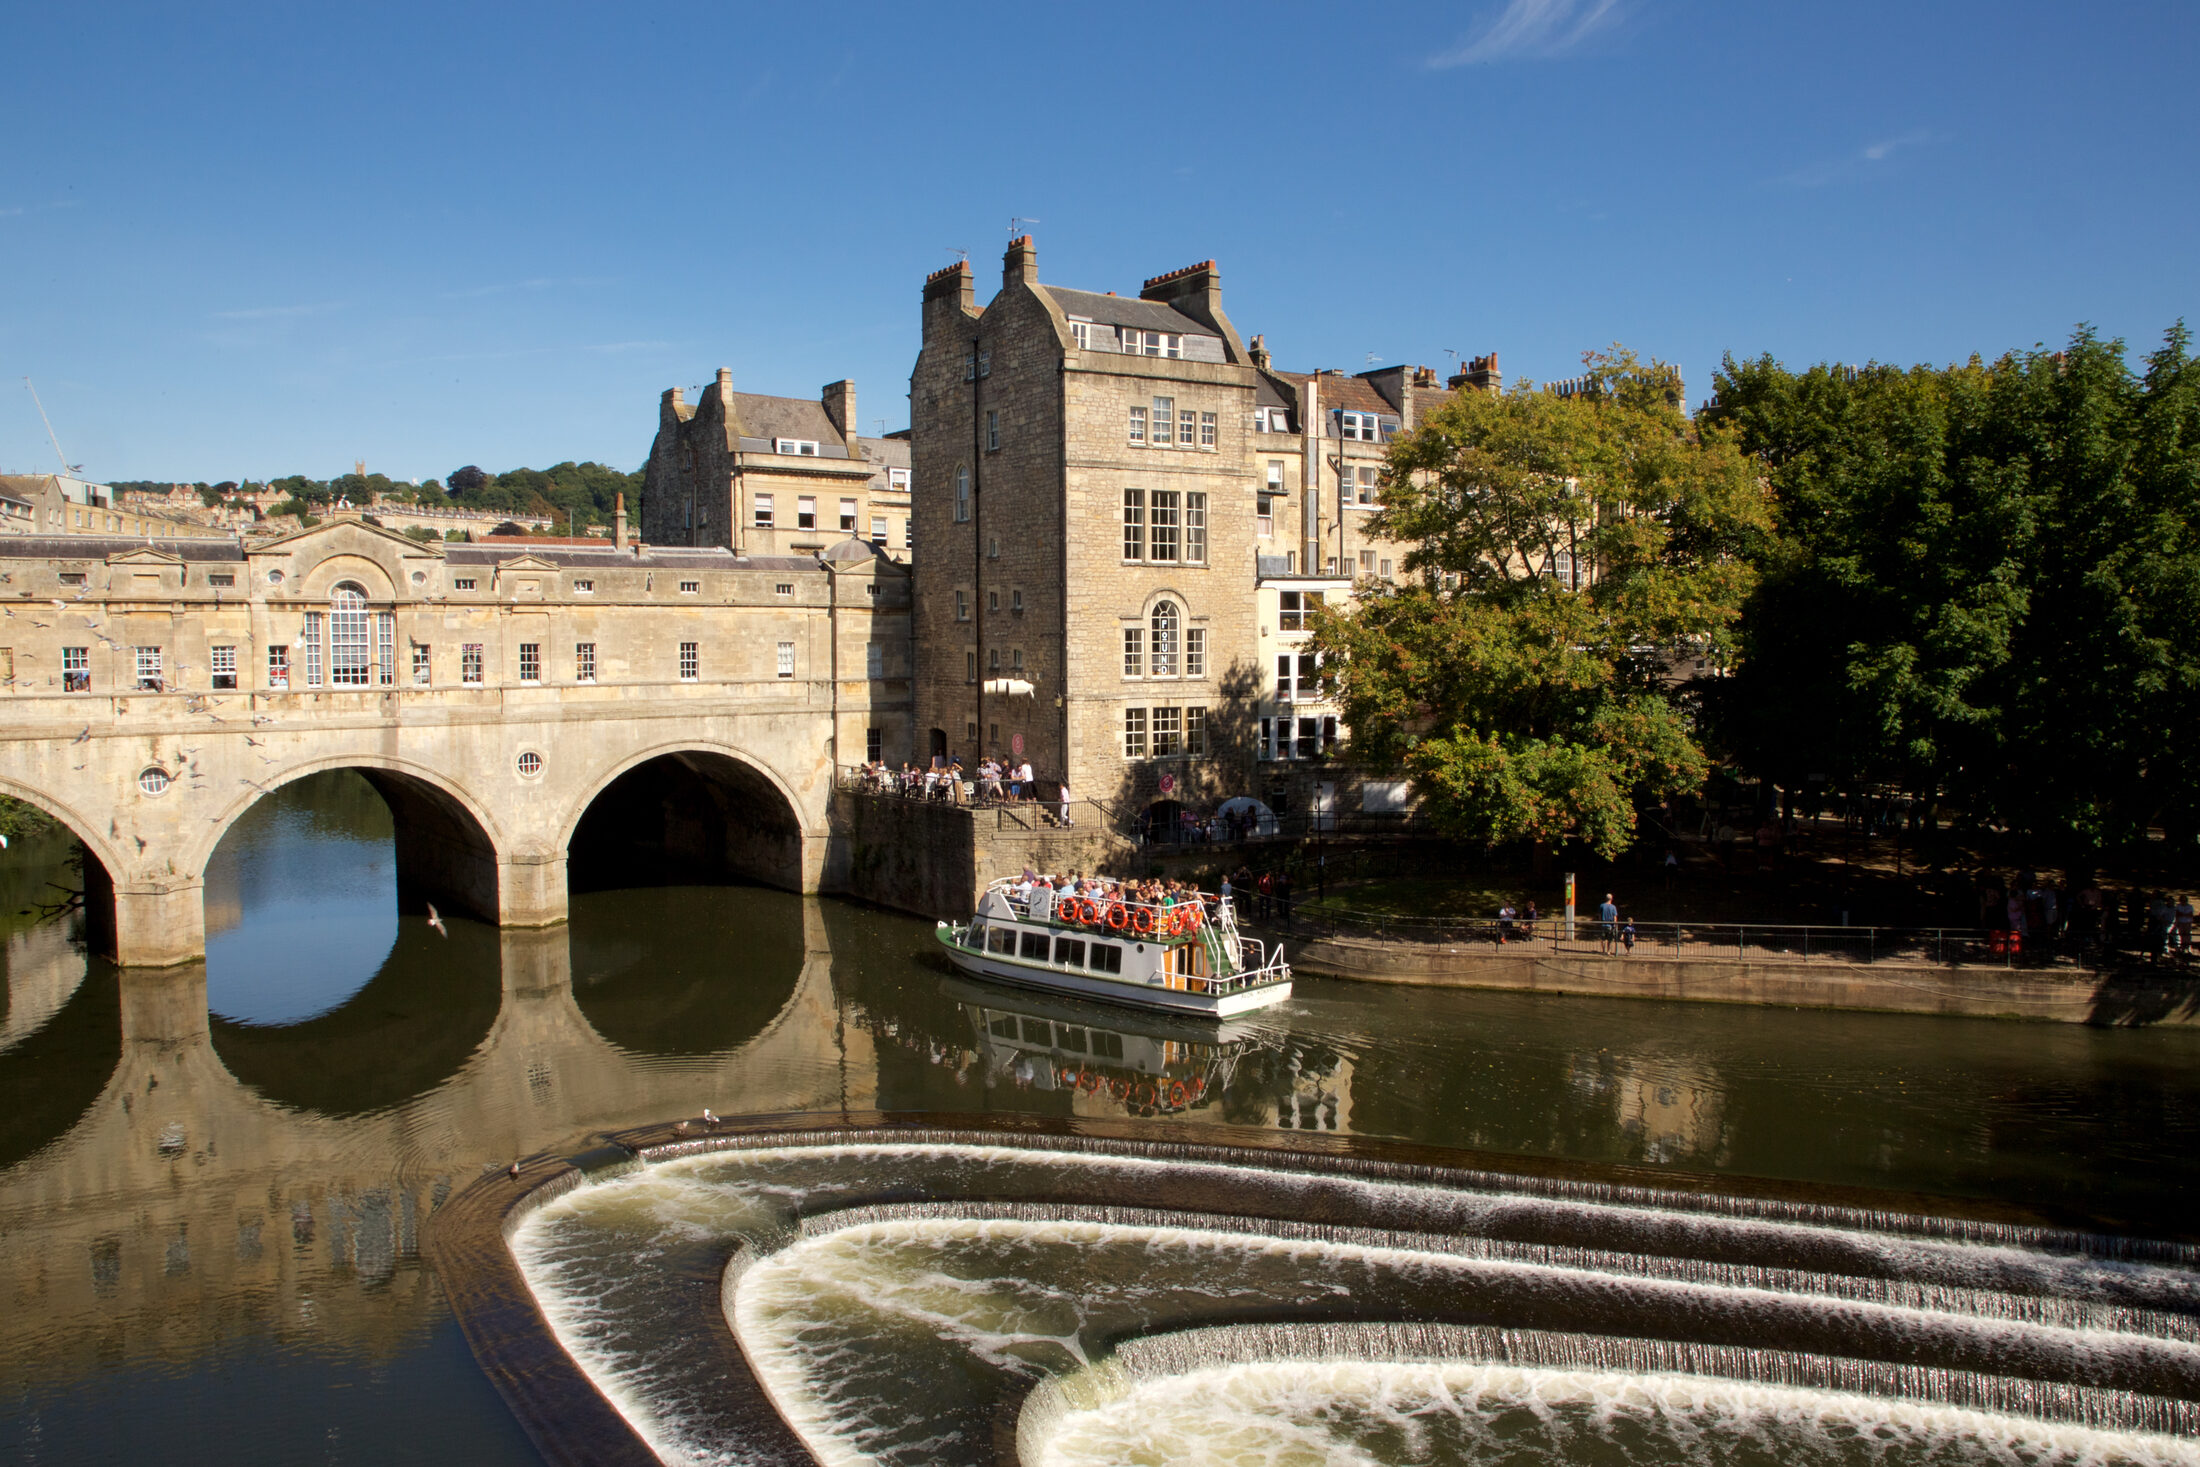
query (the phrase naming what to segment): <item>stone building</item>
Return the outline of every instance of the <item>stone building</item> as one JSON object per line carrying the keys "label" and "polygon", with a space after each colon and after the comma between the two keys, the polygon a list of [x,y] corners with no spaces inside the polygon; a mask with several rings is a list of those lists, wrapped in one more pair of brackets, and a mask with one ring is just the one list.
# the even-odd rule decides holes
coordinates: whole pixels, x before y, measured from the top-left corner
{"label": "stone building", "polygon": [[1314,601],[1349,596],[1359,580],[1396,578],[1399,553],[1367,532],[1387,443],[1457,387],[1498,385],[1495,357],[1481,359],[1440,387],[1430,368],[1393,367],[1354,376],[1276,370],[1260,337],[1244,343],[1221,307],[1220,272],[1211,261],[1147,280],[1136,298],[1042,285],[1031,239],[1009,245],[999,292],[980,308],[967,262],[936,272],[924,283],[922,345],[910,386],[918,535],[925,552],[915,565],[916,717],[920,740],[934,753],[1028,758],[1043,781],[1065,776],[1074,794],[1144,810],[1250,793],[1291,800],[1295,761],[1327,755],[1339,732],[1305,637]]}
{"label": "stone building", "polygon": [[915,474],[929,489],[918,498],[915,606],[918,728],[932,751],[1024,758],[1081,796],[1134,803],[1209,798],[1242,783],[1260,662],[1253,598],[1255,485],[1247,474],[1248,436],[1261,379],[1221,305],[1219,273],[1210,262],[1149,280],[1136,298],[1041,285],[1029,236],[1008,247],[1000,292],[981,311],[967,263],[934,273],[924,285],[922,345],[910,387]]}
{"label": "stone building", "polygon": [[905,561],[913,548],[910,445],[906,434],[864,438],[858,432],[855,383],[846,380],[826,386],[817,401],[735,392],[730,369],[721,369],[698,403],[690,405],[679,387],[666,390],[661,399],[659,426],[645,471],[641,537],[649,545],[718,546],[749,555],[812,554],[849,537],[861,539]]}
{"label": "stone building", "polygon": [[124,536],[136,539],[223,538],[230,532],[180,514],[161,512],[142,504],[128,503],[109,486],[58,474],[0,476],[0,495],[26,506],[28,510],[0,515],[0,532],[40,535]]}

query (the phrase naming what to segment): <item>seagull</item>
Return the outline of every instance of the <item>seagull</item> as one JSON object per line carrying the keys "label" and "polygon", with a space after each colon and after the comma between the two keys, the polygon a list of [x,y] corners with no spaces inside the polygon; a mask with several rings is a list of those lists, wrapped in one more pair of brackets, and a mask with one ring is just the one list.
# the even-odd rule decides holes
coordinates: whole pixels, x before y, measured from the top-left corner
{"label": "seagull", "polygon": [[434,905],[431,901],[427,906],[427,919],[429,925],[447,939],[449,935],[448,930]]}
{"label": "seagull", "polygon": [[248,745],[256,747],[266,747],[264,741],[257,740],[248,735],[244,739]]}
{"label": "seagull", "polygon": [[516,1158],[510,1165],[507,1172],[508,1177],[516,1180],[520,1175],[520,1163]]}
{"label": "seagull", "polygon": [[707,1125],[716,1126],[720,1121],[707,1106],[702,1112],[702,1118]]}
{"label": "seagull", "polygon": [[4,834],[0,834],[0,850],[4,850],[8,848],[8,837]]}

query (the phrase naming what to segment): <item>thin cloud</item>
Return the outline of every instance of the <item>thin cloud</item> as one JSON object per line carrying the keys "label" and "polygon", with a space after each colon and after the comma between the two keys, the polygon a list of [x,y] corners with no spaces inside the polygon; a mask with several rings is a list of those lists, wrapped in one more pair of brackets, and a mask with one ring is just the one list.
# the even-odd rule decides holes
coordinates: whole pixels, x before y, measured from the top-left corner
{"label": "thin cloud", "polygon": [[1452,49],[1428,59],[1430,69],[1444,69],[1509,59],[1545,59],[1562,55],[1620,19],[1620,0],[1509,0],[1504,9]]}
{"label": "thin cloud", "polygon": [[265,306],[209,313],[210,319],[236,321],[272,320],[328,313],[342,309],[343,302],[279,306]]}
{"label": "thin cloud", "polygon": [[476,299],[514,292],[532,292],[561,287],[592,286],[612,283],[613,277],[536,277],[525,280],[495,283],[464,289],[442,292],[440,298],[446,300]]}
{"label": "thin cloud", "polygon": [[72,199],[28,205],[0,208],[0,217],[17,217],[63,209],[77,207],[81,201]]}
{"label": "thin cloud", "polygon": [[1851,155],[1801,168],[1783,177],[1780,182],[1797,187],[1818,187],[1863,174],[1898,153],[1939,140],[1930,130],[1919,129],[1870,143]]}

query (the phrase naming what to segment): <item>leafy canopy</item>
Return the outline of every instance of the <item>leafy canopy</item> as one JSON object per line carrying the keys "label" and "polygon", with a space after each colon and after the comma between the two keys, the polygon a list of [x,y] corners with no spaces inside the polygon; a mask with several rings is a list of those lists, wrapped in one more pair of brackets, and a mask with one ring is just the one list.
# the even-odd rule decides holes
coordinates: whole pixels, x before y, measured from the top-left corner
{"label": "leafy canopy", "polygon": [[1749,558],[1770,524],[1756,468],[1723,436],[1697,433],[1681,410],[1678,373],[1618,349],[1588,358],[1590,390],[1567,398],[1524,384],[1506,395],[1460,391],[1392,445],[1372,532],[1405,544],[1406,586],[1365,588],[1351,613],[1322,612],[1316,640],[1334,671],[1356,756],[1411,773],[1431,813],[1459,834],[1489,840],[1581,841],[1609,856],[1632,842],[1638,805],[1699,788],[1709,767],[1671,673],[1674,656],[1726,661],[1737,616],[1754,580]]}

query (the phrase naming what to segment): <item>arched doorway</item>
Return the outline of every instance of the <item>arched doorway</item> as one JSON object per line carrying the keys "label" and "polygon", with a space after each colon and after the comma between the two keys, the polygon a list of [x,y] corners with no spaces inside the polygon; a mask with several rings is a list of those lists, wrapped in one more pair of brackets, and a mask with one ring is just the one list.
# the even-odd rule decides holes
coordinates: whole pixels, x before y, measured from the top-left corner
{"label": "arched doorway", "polygon": [[645,886],[712,884],[747,881],[797,891],[802,888],[802,830],[792,805],[769,775],[736,757],[709,750],[682,750],[646,759],[618,775],[594,796],[577,822],[567,846],[568,889],[575,893]]}

